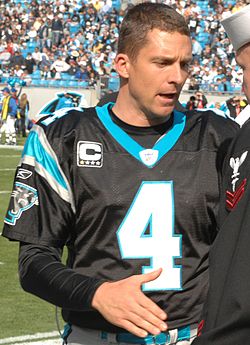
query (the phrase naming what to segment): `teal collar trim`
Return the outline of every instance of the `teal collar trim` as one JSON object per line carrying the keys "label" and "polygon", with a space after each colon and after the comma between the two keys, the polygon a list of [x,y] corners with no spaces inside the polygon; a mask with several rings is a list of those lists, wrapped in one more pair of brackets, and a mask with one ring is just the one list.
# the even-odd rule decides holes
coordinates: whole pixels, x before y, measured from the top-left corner
{"label": "teal collar trim", "polygon": [[176,143],[181,135],[185,127],[186,119],[186,115],[183,113],[174,110],[174,117],[173,126],[166,134],[161,137],[151,149],[146,149],[140,145],[133,139],[122,129],[118,125],[113,122],[111,117],[109,113],[108,107],[114,103],[108,103],[101,107],[96,107],[96,111],[98,116],[100,120],[104,126],[117,142],[128,152],[135,158],[142,163],[148,167],[153,168],[161,158],[169,152]]}

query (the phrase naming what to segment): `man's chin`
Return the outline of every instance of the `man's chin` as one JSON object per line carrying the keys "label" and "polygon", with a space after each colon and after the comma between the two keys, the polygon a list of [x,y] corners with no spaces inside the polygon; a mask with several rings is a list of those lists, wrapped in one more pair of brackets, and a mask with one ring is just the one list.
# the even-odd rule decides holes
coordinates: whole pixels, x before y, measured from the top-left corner
{"label": "man's chin", "polygon": [[175,109],[176,105],[177,102],[172,102],[170,103],[169,103],[165,105],[164,106],[162,110],[162,114],[163,116],[166,115],[170,115],[173,111]]}

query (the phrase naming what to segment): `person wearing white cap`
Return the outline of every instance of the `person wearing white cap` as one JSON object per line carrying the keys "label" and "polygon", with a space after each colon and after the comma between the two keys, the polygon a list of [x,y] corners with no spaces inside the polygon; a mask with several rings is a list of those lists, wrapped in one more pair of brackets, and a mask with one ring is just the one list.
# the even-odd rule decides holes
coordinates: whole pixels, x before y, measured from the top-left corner
{"label": "person wearing white cap", "polygon": [[[222,193],[219,214],[219,224],[220,228],[210,254],[210,287],[204,310],[204,319],[200,324],[200,335],[192,344],[197,345],[227,345],[250,344],[250,252],[249,248],[250,240],[250,154],[250,120],[247,120],[240,130],[230,146],[227,158],[224,163]],[[243,89],[250,104],[250,4],[239,11],[223,20],[222,23],[231,41],[236,52],[236,60],[243,70]],[[249,105],[247,114],[250,115]]]}

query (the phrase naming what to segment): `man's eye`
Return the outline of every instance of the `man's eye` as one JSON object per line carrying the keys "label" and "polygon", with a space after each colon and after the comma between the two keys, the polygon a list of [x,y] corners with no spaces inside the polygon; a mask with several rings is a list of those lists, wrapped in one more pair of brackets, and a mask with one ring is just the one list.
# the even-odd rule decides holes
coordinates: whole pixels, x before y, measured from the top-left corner
{"label": "man's eye", "polygon": [[191,65],[189,62],[185,62],[187,63],[183,63],[182,66],[183,69],[189,70]]}
{"label": "man's eye", "polygon": [[167,65],[165,62],[157,62],[157,64],[159,67],[163,67]]}

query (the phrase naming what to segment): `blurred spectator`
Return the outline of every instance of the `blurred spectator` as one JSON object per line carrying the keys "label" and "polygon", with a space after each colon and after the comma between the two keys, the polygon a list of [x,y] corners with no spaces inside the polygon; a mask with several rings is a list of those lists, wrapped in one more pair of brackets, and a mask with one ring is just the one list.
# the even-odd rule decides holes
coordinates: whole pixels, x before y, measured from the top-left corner
{"label": "blurred spectator", "polygon": [[36,41],[37,35],[37,31],[33,25],[27,33],[28,36],[30,40],[30,42]]}
{"label": "blurred spectator", "polygon": [[19,97],[21,90],[21,88],[18,93],[18,90],[14,87],[13,86],[10,90],[10,94],[13,99],[15,99],[17,106],[19,102]]}
{"label": "blurred spectator", "polygon": [[38,30],[38,43],[40,51],[44,47],[50,48],[52,43],[52,32],[51,25],[49,25],[49,21],[47,20],[42,20],[41,18],[41,25]]}
{"label": "blurred spectator", "polygon": [[0,142],[2,138],[2,134],[5,133],[5,143],[8,145],[16,145],[16,134],[15,123],[17,116],[17,107],[16,100],[12,97],[11,96],[10,89],[6,86],[2,91],[4,97],[2,103],[0,107],[1,115]]}
{"label": "blurred spectator", "polygon": [[55,14],[54,18],[53,18],[51,26],[52,34],[52,44],[55,44],[53,45],[58,46],[60,43],[63,33],[63,23],[61,17],[61,15]]}
{"label": "blurred spectator", "polygon": [[35,49],[33,53],[32,52],[32,57],[34,60],[36,65],[38,66],[42,59],[42,55],[38,47],[35,47]]}
{"label": "blurred spectator", "polygon": [[208,102],[206,97],[205,96],[201,91],[197,91],[195,94],[195,96],[197,103],[197,107],[198,109],[202,109],[205,108]]}
{"label": "blurred spectator", "polygon": [[202,47],[200,43],[194,38],[192,38],[192,54],[194,59],[199,58],[201,56],[202,52]]}
{"label": "blurred spectator", "polygon": [[80,24],[80,16],[78,12],[76,11],[78,10],[74,10],[72,15],[71,16],[70,20],[71,19],[70,25],[76,25]]}
{"label": "blurred spectator", "polygon": [[88,72],[86,68],[86,66],[82,65],[81,65],[77,71],[75,75],[75,78],[79,80],[87,81],[89,76],[88,77]]}
{"label": "blurred spectator", "polygon": [[226,102],[226,103],[229,113],[230,117],[235,118],[239,115],[240,112],[244,109],[247,104],[248,103],[241,103],[241,98],[238,96],[233,96],[235,97],[229,98]]}
{"label": "blurred spectator", "polygon": [[17,107],[17,111],[15,125],[15,129],[17,134],[20,134],[21,123],[20,120],[20,114],[18,106],[19,104],[19,97],[21,90],[20,88],[19,93],[15,87],[12,87],[10,90],[10,96],[15,100]]}
{"label": "blurred spectator", "polygon": [[53,67],[50,69],[50,73],[48,75],[48,79],[61,80],[61,73],[58,71],[57,71],[55,67]]}
{"label": "blurred spectator", "polygon": [[186,109],[188,110],[192,110],[197,108],[197,101],[195,96],[193,95],[191,96],[190,97],[186,105]]}
{"label": "blurred spectator", "polygon": [[25,66],[28,74],[32,74],[34,70],[35,65],[36,67],[36,63],[34,59],[35,58],[33,58],[31,53],[28,53],[25,59]]}
{"label": "blurred spectator", "polygon": [[51,73],[49,67],[50,66],[44,65],[42,69],[41,70],[41,79],[44,80],[52,79],[51,77]]}
{"label": "blurred spectator", "polygon": [[20,128],[22,135],[22,137],[27,137],[26,130],[28,127],[29,118],[28,117],[30,107],[28,99],[26,93],[23,93],[20,98],[19,104],[20,122]]}
{"label": "blurred spectator", "polygon": [[10,61],[10,65],[11,67],[20,66],[20,67],[25,65],[25,59],[24,57],[18,49],[17,52],[16,50],[13,56],[11,56]]}
{"label": "blurred spectator", "polygon": [[65,72],[69,70],[70,66],[68,63],[67,65],[67,63],[62,56],[58,56],[56,60],[55,60],[51,66],[51,69],[55,69],[58,72]]}

